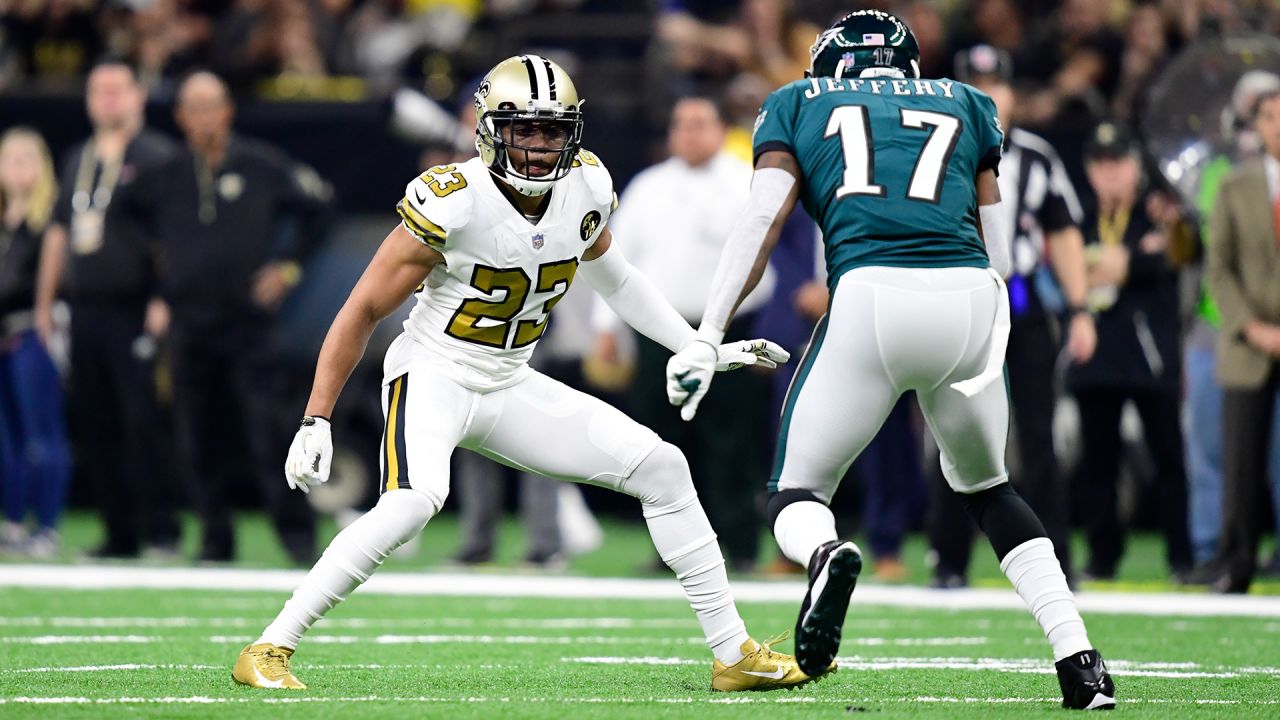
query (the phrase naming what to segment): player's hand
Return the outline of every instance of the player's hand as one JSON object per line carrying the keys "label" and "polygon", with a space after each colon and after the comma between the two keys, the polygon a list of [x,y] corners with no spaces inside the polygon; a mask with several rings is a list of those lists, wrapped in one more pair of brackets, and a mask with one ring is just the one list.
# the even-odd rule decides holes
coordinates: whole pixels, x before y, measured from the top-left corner
{"label": "player's hand", "polygon": [[[706,393],[717,369],[718,352],[716,347],[704,340],[693,340],[668,360],[667,367],[667,391],[669,403],[681,407],[681,418],[686,421],[692,420],[696,413],[698,404]],[[751,352],[743,354],[756,358]],[[753,363],[754,359],[746,364]]]}
{"label": "player's hand", "polygon": [[780,346],[763,338],[722,344],[717,349],[717,359],[715,370],[719,372],[735,370],[747,365],[756,365],[768,368],[775,368],[789,360],[790,354]]}
{"label": "player's hand", "polygon": [[305,493],[309,493],[311,487],[326,482],[329,477],[333,452],[330,421],[322,417],[303,417],[302,423],[290,447],[285,467],[285,475],[290,489],[300,489]]}

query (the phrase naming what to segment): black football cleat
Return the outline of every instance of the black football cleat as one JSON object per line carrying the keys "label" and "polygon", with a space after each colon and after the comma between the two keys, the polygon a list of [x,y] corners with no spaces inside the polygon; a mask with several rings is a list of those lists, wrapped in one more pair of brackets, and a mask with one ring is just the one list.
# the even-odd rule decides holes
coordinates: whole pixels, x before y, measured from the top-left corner
{"label": "black football cleat", "polygon": [[1116,704],[1114,683],[1098,651],[1091,649],[1074,654],[1057,662],[1055,666],[1063,695],[1063,707],[1068,709],[1101,710],[1113,710]]}
{"label": "black football cleat", "polygon": [[850,598],[862,567],[862,558],[857,545],[851,542],[835,540],[823,544],[815,551],[809,562],[809,587],[798,616],[795,633],[795,656],[801,671],[807,675],[816,677],[827,671],[837,654]]}

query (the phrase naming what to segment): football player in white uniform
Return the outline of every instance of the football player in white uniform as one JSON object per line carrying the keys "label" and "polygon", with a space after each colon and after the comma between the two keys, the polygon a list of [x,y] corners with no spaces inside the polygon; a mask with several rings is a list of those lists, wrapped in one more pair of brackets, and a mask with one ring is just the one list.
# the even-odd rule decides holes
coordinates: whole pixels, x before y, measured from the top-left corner
{"label": "football player in white uniform", "polygon": [[[455,447],[471,449],[507,465],[551,477],[607,487],[639,498],[655,547],[680,580],[714,655],[713,690],[788,689],[810,681],[791,658],[751,639],[736,609],[715,536],[698,499],[682,452],[611,406],[534,371],[526,364],[553,308],[579,272],[630,326],[675,352],[695,340],[695,332],[612,244],[607,222],[616,202],[610,175],[598,158],[580,147],[583,105],[568,74],[547,59],[529,55],[506,59],[491,70],[476,91],[478,159],[428,170],[410,183],[397,209],[404,221],[388,235],[331,326],[321,351],[305,418],[289,452],[285,473],[290,486],[304,490],[327,479],[332,453],[328,415],[376,324],[415,292],[418,303],[384,359],[385,433],[381,451],[382,495],[374,508],[339,534],[261,637],[242,651],[232,673],[236,681],[256,687],[305,689],[289,669],[289,659],[305,631],[368,577],[394,549],[417,534],[444,503],[449,487],[449,458]],[[785,362],[788,354],[773,343],[757,340],[719,346],[718,369]]]}

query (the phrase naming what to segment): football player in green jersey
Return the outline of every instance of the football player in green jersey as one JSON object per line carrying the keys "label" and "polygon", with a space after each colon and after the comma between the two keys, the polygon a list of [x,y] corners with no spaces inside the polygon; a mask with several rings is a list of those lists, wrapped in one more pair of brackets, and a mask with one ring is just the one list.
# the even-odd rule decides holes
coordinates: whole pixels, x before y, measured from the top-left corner
{"label": "football player in green jersey", "polygon": [[668,364],[668,398],[690,419],[711,382],[719,343],[739,301],[757,283],[784,222],[798,200],[822,227],[831,298],[788,393],[777,442],[768,506],[774,534],[784,555],[809,568],[810,585],[796,624],[796,656],[802,670],[824,668],[837,653],[844,619],[862,560],[856,544],[838,538],[829,503],[845,470],[873,437],[901,394],[913,389],[940,450],[944,476],[992,543],[1002,568],[1041,625],[1053,649],[1065,707],[1086,709],[1114,707],[1114,685],[1086,630],[1042,524],[1009,483],[1004,458],[1010,411],[1001,373],[1009,328],[1008,296],[1001,277],[1010,271],[1010,230],[1000,211],[996,172],[1004,138],[990,97],[954,79],[920,79],[917,41],[905,24],[891,14],[867,9],[847,15],[816,38],[808,77],[779,88],[765,100],[754,133],[755,170],[749,207],[735,225],[714,279],[698,337]]}

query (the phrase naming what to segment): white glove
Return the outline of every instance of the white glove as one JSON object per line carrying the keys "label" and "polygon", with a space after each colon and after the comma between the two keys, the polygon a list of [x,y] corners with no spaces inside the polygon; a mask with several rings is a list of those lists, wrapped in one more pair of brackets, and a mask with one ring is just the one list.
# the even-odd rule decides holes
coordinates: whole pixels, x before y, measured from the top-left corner
{"label": "white glove", "polygon": [[[718,348],[705,340],[693,340],[668,360],[666,371],[668,400],[673,405],[681,407],[681,418],[689,422],[695,416],[698,405],[708,389],[718,365]],[[756,357],[750,353],[745,353],[745,356]]]}
{"label": "white glove", "polygon": [[322,417],[307,416],[303,418],[301,425],[290,447],[285,467],[285,476],[290,489],[300,489],[305,493],[309,493],[310,487],[326,482],[329,477],[333,453],[330,421]]}
{"label": "white glove", "polygon": [[715,371],[720,372],[735,370],[747,365],[757,365],[768,368],[774,368],[789,361],[790,354],[774,342],[763,339],[753,339],[722,344],[717,347],[717,360]]}
{"label": "white glove", "polygon": [[732,371],[747,365],[756,365],[773,368],[789,359],[789,353],[775,343],[760,339],[721,344],[717,347],[704,340],[696,340],[688,344],[667,362],[667,390],[669,402],[682,408],[681,417],[687,422],[695,416],[698,405],[709,387],[714,372]]}

